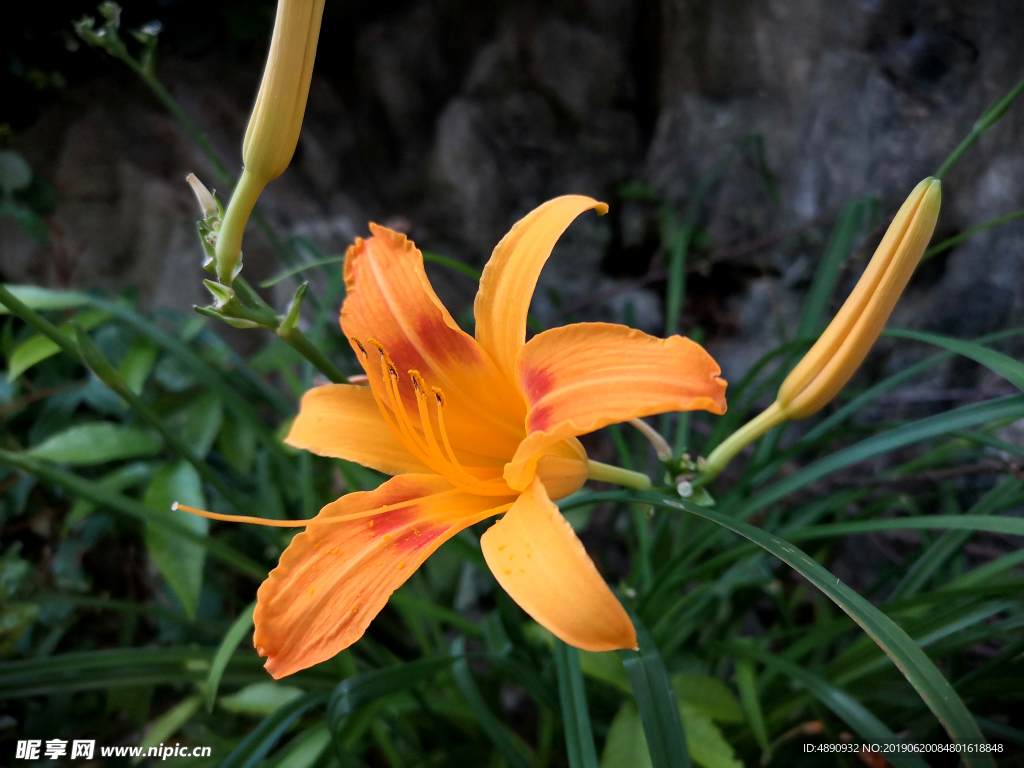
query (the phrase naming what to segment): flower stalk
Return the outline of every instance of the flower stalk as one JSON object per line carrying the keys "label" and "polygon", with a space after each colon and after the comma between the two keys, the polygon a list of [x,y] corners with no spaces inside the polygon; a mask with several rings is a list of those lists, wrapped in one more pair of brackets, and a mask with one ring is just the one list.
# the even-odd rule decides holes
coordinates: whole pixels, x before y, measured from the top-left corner
{"label": "flower stalk", "polygon": [[587,460],[587,479],[611,483],[637,490],[649,490],[652,486],[650,479],[646,474],[591,460]]}
{"label": "flower stalk", "polygon": [[241,247],[245,226],[265,185],[282,174],[289,164],[296,148],[308,95],[324,4],[324,0],[279,0],[269,55],[262,82],[244,139],[242,153],[244,169],[230,200],[216,246],[217,279],[224,285],[230,285],[241,268]]}
{"label": "flower stalk", "polygon": [[917,185],[899,210],[859,281],[836,316],[809,351],[784,380],[772,405],[718,446],[708,458],[699,482],[706,483],[718,475],[737,453],[771,429],[786,421],[808,418],[833,399],[858,369],[877,339],[921,258],[933,233],[941,204],[941,181],[930,176]]}

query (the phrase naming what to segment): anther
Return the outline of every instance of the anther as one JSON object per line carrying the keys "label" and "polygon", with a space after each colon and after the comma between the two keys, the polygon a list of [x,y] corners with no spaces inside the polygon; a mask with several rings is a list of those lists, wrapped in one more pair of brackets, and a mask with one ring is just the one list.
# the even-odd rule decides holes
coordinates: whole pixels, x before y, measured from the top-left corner
{"label": "anther", "polygon": [[356,346],[363,357],[367,357],[367,353],[365,349],[358,339],[354,337],[350,337],[350,341]]}
{"label": "anther", "polygon": [[445,400],[443,392],[440,388],[436,387],[432,387],[431,390],[435,396],[437,404],[440,408],[445,408]]}

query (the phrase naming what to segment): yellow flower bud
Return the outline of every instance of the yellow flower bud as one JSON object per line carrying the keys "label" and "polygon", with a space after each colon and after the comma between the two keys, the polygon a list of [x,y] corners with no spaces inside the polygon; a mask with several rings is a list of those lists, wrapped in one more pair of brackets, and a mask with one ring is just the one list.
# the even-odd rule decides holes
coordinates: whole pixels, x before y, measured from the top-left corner
{"label": "yellow flower bud", "polygon": [[734,455],[770,429],[787,420],[802,419],[814,414],[835,397],[856,371],[877,339],[921,258],[934,231],[941,203],[941,182],[930,177],[918,184],[898,211],[862,276],[836,316],[809,351],[781,384],[775,403],[727,439],[709,456],[704,477],[710,479],[717,475]]}
{"label": "yellow flower bud", "polygon": [[917,185],[896,215],[859,281],[836,316],[817,341],[781,385],[776,401],[789,419],[801,419],[814,414],[832,399],[849,380],[863,361],[879,335],[923,254],[935,228],[941,201],[941,182],[929,177]]}
{"label": "yellow flower bud", "polygon": [[261,85],[245,136],[242,151],[244,170],[231,198],[217,242],[217,275],[221,283],[229,285],[240,268],[242,235],[247,221],[265,184],[280,175],[288,166],[296,148],[308,95],[325,0],[279,0],[271,46]]}
{"label": "yellow flower bud", "polygon": [[213,195],[202,182],[198,179],[194,173],[190,173],[186,178],[187,183],[190,185],[205,218],[217,215],[219,211],[216,200]]}

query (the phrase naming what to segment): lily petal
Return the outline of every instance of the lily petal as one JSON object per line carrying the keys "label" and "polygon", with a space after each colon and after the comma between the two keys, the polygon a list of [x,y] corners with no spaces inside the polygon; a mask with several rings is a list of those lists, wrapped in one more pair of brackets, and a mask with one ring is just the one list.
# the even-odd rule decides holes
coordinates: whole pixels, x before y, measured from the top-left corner
{"label": "lily petal", "polygon": [[510,381],[514,380],[515,359],[525,341],[526,323],[530,304],[539,276],[557,241],[574,219],[589,209],[596,209],[599,215],[606,213],[608,206],[589,197],[578,195],[567,195],[550,200],[535,209],[514,225],[496,247],[483,272],[475,302],[476,338]]}
{"label": "lily petal", "polygon": [[391,479],[374,491],[349,494],[324,507],[306,531],[295,536],[273,571],[259,589],[255,614],[254,643],[260,655],[267,657],[266,668],[275,680],[328,659],[358,640],[395,590],[443,543],[466,527],[506,509],[513,499],[474,496],[453,490],[449,483],[438,475],[404,475]]}
{"label": "lily petal", "polygon": [[369,467],[389,475],[413,473],[430,473],[429,469],[409,452],[385,422],[371,392],[368,387],[339,384],[330,384],[311,389],[303,396],[298,414],[285,441],[290,446],[308,450],[318,455],[344,459]]}
{"label": "lily petal", "polygon": [[536,477],[507,513],[481,536],[481,548],[487,563],[500,585],[532,618],[568,644],[588,651],[604,651],[636,647],[636,634],[630,619],[603,579],[571,526],[548,496],[540,479]]}
{"label": "lily petal", "polygon": [[366,372],[372,387],[385,404],[388,400],[375,341],[395,365],[402,402],[416,424],[419,420],[417,400],[409,371],[416,370],[427,387],[439,387],[444,393],[446,426],[453,446],[498,459],[511,455],[522,436],[525,405],[476,340],[461,330],[436,296],[425,273],[421,252],[403,235],[371,223],[372,238],[357,240],[347,253],[344,272],[348,294],[341,311],[341,324]]}
{"label": "lily petal", "polygon": [[505,466],[505,480],[514,489],[524,489],[531,481],[539,454],[551,443],[631,419],[670,411],[707,410],[718,415],[726,412],[725,381],[719,377],[720,367],[699,344],[677,335],[664,340],[624,326],[602,323],[582,323],[557,328],[537,335],[524,346],[517,360],[517,380],[529,408],[526,421],[529,434],[519,446],[511,463]]}

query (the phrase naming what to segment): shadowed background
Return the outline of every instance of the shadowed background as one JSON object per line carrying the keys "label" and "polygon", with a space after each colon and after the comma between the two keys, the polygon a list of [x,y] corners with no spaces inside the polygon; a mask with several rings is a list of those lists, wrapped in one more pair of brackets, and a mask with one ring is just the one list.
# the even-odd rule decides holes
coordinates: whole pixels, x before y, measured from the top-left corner
{"label": "shadowed background", "polygon": [[[546,270],[533,309],[544,323],[613,318],[658,333],[664,328],[659,209],[683,210],[701,179],[754,134],[762,141],[740,150],[700,210],[681,329],[702,328],[731,379],[794,327],[796,313],[842,203],[855,196],[878,196],[882,223],[919,179],[933,172],[982,110],[1024,74],[1024,15],[1013,0],[906,0],[766,1],[610,0],[544,3],[447,1],[362,3],[328,0],[303,132],[292,167],[265,192],[261,205],[278,232],[308,236],[325,253],[339,253],[374,220],[408,232],[422,248],[481,265],[510,224],[534,206],[559,193],[587,193],[611,203],[608,217],[585,216],[570,229]],[[207,160],[126,67],[75,41],[69,22],[94,9],[91,2],[18,4],[4,26],[3,115],[10,142],[56,190],[48,245],[37,245],[9,219],[0,219],[0,272],[5,281],[115,290],[137,285],[145,305],[187,310],[204,300],[193,201],[183,178],[191,170],[215,187]],[[164,23],[158,74],[235,170],[240,162],[240,142],[258,84],[273,18],[273,3],[164,1],[127,3],[122,24],[129,30],[156,17]],[[896,322],[969,338],[1020,321],[1024,313],[1023,222],[1014,222],[975,237],[923,267],[897,309]],[[1023,206],[1024,155],[1017,109],[949,176],[936,241]],[[436,286],[461,323],[469,324],[474,282],[449,271],[431,270]],[[245,244],[246,273],[253,282],[276,271],[273,252],[252,227]],[[839,293],[849,288],[882,231],[867,226]],[[976,365],[960,363],[938,386],[974,387]],[[875,354],[876,365],[902,365]]]}

